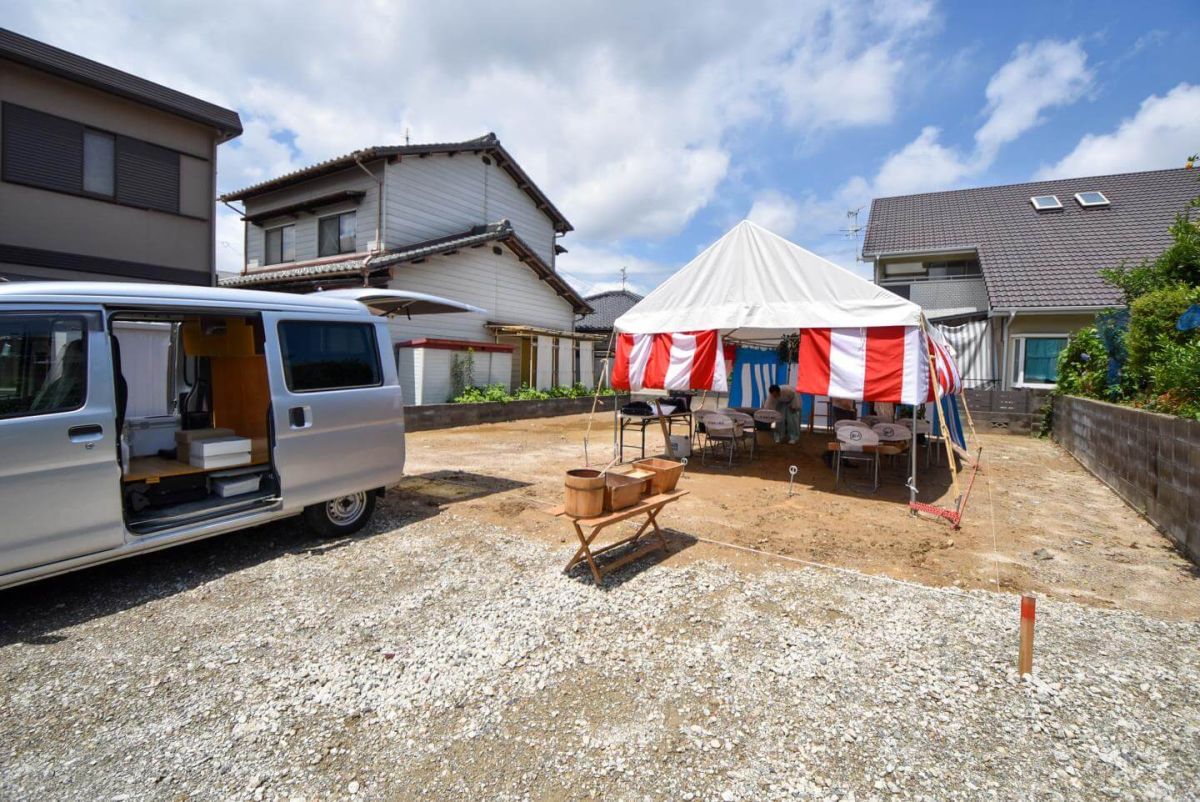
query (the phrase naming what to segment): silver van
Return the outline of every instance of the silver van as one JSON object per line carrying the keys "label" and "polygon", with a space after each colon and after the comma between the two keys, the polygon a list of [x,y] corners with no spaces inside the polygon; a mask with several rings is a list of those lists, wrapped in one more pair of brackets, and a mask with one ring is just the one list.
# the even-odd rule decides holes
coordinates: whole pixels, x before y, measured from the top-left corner
{"label": "silver van", "polygon": [[114,283],[0,283],[0,588],[297,514],[321,535],[352,534],[368,522],[379,494],[402,477],[405,456],[403,403],[385,315],[482,311],[470,306],[422,294],[366,288],[297,295],[229,289]]}

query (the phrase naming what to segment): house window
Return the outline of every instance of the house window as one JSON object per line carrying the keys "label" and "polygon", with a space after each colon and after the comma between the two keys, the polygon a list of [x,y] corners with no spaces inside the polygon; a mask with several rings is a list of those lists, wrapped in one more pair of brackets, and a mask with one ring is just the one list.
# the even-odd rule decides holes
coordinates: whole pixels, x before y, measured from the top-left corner
{"label": "house window", "polygon": [[[180,214],[181,153],[135,138],[89,128],[81,123],[5,102],[0,109],[4,124],[0,141],[0,177],[5,181],[58,192],[107,200],[133,208]],[[208,160],[198,159],[205,174],[209,173]],[[198,209],[207,216],[210,199]]]}
{"label": "house window", "polygon": [[86,128],[84,135],[83,187],[85,192],[111,197],[115,194],[115,140],[112,135]]}
{"label": "house window", "polygon": [[1015,346],[1014,381],[1015,386],[1048,387],[1056,384],[1059,352],[1067,345],[1068,337],[1059,335],[1040,335],[1013,338]]}
{"label": "house window", "polygon": [[329,256],[344,253],[353,253],[356,249],[356,213],[352,211],[319,219],[319,245],[318,252],[319,256]]}
{"label": "house window", "polygon": [[267,265],[295,261],[295,225],[288,225],[265,231],[265,262]]}

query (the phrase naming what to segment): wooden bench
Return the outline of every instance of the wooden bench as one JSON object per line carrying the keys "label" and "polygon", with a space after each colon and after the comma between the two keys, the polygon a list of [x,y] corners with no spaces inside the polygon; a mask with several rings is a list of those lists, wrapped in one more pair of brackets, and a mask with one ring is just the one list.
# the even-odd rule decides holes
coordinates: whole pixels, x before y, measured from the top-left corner
{"label": "wooden bench", "polygon": [[[604,576],[656,550],[667,550],[666,540],[657,522],[657,515],[666,505],[676,501],[689,493],[684,490],[676,490],[669,493],[649,496],[630,507],[591,518],[580,518],[566,514],[563,505],[547,510],[550,515],[569,519],[580,542],[580,547],[564,569],[567,574],[583,561],[587,563],[597,585],[601,584]],[[615,524],[645,515],[646,520],[635,534],[593,551],[592,543],[603,530]],[[627,545],[632,547],[630,551],[602,565],[597,563],[597,557]],[[638,547],[637,542],[652,527],[654,538]],[[591,531],[585,534],[585,528]]]}

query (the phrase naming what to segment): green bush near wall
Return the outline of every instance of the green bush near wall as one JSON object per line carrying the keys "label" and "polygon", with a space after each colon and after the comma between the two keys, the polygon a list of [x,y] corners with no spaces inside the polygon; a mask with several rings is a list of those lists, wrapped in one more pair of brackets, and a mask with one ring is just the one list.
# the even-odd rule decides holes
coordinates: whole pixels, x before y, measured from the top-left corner
{"label": "green bush near wall", "polygon": [[1127,325],[1114,337],[1102,337],[1095,326],[1085,328],[1072,335],[1059,357],[1057,393],[1106,400],[1200,420],[1200,329],[1180,330],[1176,323],[1190,307],[1200,304],[1200,225],[1192,218],[1200,204],[1197,197],[1171,227],[1172,243],[1159,257],[1132,267],[1124,265],[1102,272],[1106,281],[1121,290],[1129,311]]}
{"label": "green bush near wall", "polygon": [[[579,383],[569,386],[557,386],[547,390],[541,390],[524,385],[512,394],[503,384],[494,384],[483,387],[474,386],[466,388],[459,395],[452,399],[451,403],[470,403],[493,402],[505,403],[515,401],[545,400],[557,398],[572,398],[589,397],[595,394],[595,390],[587,388]],[[601,388],[598,395],[605,396],[615,395],[611,388]]]}

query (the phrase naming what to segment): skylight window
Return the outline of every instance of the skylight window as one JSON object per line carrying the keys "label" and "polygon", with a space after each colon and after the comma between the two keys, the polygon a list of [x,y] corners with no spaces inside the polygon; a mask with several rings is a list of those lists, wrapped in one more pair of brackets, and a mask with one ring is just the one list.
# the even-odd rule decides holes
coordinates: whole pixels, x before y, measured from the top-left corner
{"label": "skylight window", "polygon": [[1098,207],[1111,205],[1110,202],[1102,192],[1098,191],[1085,191],[1074,195],[1076,201],[1083,207]]}
{"label": "skylight window", "polygon": [[1029,199],[1036,210],[1040,211],[1056,209],[1063,209],[1062,203],[1056,195],[1043,195],[1039,196],[1034,196]]}

